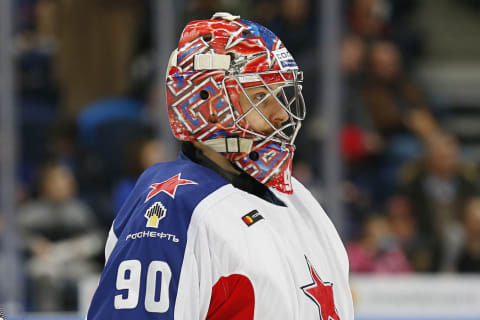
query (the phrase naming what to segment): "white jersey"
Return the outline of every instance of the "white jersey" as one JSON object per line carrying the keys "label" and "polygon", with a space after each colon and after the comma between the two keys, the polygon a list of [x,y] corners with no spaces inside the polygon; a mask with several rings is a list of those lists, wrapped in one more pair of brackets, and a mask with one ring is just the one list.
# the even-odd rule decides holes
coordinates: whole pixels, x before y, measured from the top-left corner
{"label": "white jersey", "polygon": [[88,319],[218,319],[353,320],[353,306],[348,280],[348,259],[343,245],[332,223],[313,196],[297,181],[293,178],[293,195],[272,191],[286,206],[276,205],[235,187],[216,173],[181,156],[178,161],[154,166],[144,173],[114,223],[107,242],[106,254],[107,262],[88,314]]}

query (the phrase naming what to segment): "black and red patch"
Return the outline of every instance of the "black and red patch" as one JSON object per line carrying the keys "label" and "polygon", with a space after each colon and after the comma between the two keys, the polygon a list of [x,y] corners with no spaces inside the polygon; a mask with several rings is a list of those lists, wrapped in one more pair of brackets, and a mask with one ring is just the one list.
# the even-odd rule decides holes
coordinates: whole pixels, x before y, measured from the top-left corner
{"label": "black and red patch", "polygon": [[250,227],[250,226],[259,221],[265,218],[255,209],[243,216],[242,219],[246,225]]}

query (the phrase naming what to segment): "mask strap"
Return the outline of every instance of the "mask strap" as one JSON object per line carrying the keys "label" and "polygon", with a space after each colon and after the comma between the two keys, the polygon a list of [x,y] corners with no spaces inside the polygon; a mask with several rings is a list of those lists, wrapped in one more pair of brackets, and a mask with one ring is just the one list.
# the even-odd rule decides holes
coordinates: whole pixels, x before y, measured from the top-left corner
{"label": "mask strap", "polygon": [[230,137],[226,138],[220,138],[203,141],[200,142],[217,152],[238,153],[238,152],[243,153],[250,153],[253,144],[253,140],[237,137]]}

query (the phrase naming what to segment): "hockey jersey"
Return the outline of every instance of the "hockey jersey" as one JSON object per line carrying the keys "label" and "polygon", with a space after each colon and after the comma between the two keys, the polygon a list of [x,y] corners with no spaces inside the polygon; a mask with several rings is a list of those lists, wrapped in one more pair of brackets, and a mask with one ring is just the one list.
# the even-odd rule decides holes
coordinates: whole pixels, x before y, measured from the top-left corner
{"label": "hockey jersey", "polygon": [[332,223],[308,190],[293,178],[293,195],[272,191],[284,205],[274,204],[235,187],[215,172],[181,155],[178,160],[153,166],[140,177],[134,189],[118,214],[109,233],[105,251],[106,264],[87,316],[87,320],[122,319],[246,319],[353,320],[353,306],[348,280],[348,259],[343,245]]}

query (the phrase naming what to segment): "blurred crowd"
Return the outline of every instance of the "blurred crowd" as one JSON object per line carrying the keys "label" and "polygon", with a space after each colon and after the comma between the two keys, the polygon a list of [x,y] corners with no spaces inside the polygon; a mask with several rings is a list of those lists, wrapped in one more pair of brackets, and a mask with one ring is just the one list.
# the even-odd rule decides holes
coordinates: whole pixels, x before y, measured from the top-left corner
{"label": "blurred crowd", "polygon": [[[128,195],[140,173],[151,165],[176,156],[166,154],[164,143],[158,135],[159,122],[155,108],[162,107],[155,84],[152,0],[17,0],[16,5],[15,61],[17,106],[21,153],[19,161],[17,200],[19,225],[24,236],[24,260],[28,297],[27,309],[38,311],[76,310],[78,285],[83,278],[102,269],[104,240],[117,211]],[[454,135],[446,131],[441,124],[445,115],[440,112],[413,73],[423,53],[422,31],[412,22],[419,0],[343,0],[342,38],[339,56],[342,78],[342,126],[339,144],[344,163],[344,171],[342,196],[347,214],[346,231],[342,236],[346,244],[352,272],[369,273],[456,272],[480,272],[480,191],[476,167],[461,158],[461,146]],[[315,15],[317,2],[310,0],[261,0],[255,1],[185,0],[178,16],[176,38],[185,22],[197,18],[208,18],[216,11],[237,11],[245,18],[264,24],[281,38],[305,73],[304,94],[310,116],[317,113],[318,97],[315,90],[320,79],[315,40],[320,23]],[[318,157],[312,157],[312,143],[320,147],[318,123],[311,116],[299,138],[294,175],[308,185],[321,185]]]}

